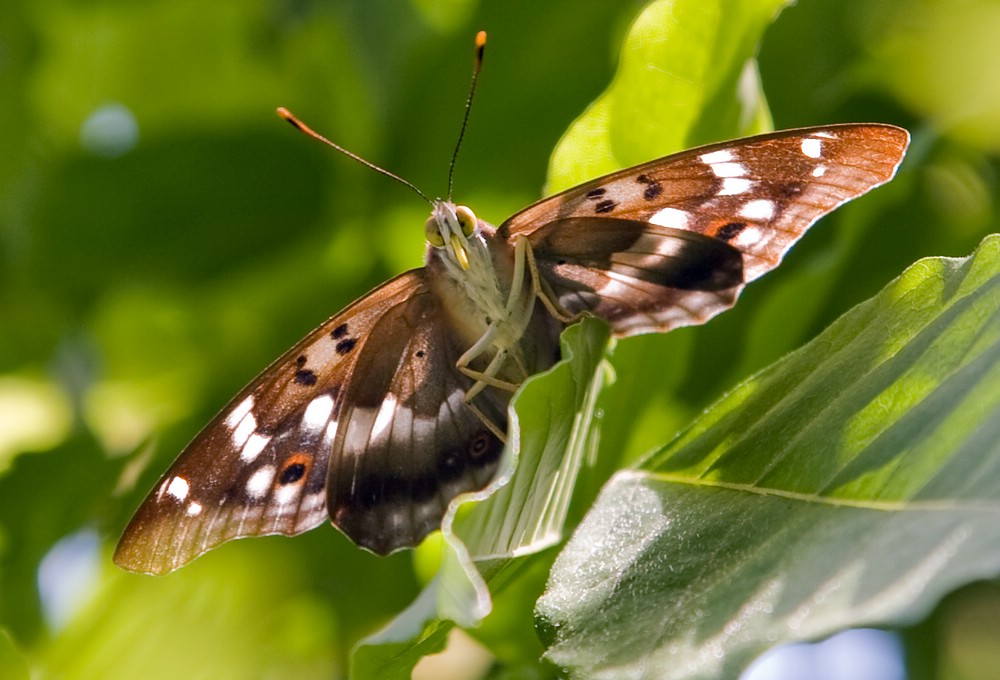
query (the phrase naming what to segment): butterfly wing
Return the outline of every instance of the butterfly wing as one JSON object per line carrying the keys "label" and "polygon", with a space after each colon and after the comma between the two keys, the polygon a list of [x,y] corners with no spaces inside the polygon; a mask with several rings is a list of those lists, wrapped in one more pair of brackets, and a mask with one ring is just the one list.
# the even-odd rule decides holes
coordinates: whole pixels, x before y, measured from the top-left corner
{"label": "butterfly wing", "polygon": [[[351,526],[353,517],[344,498],[371,498],[372,466],[393,470],[405,466],[437,469],[440,451],[447,462],[451,448],[466,445],[476,416],[454,399],[455,378],[436,388],[425,380],[431,372],[453,373],[452,352],[428,330],[437,302],[426,286],[424,270],[414,270],[388,282],[319,327],[269,367],[233,399],[186,448],[142,504],[122,536],[113,559],[125,569],[149,573],[168,573],[221,543],[238,537],[271,534],[295,535],[319,525],[328,517],[327,500],[328,476],[332,477],[341,520]],[[362,437],[357,422],[373,404],[387,404],[387,390],[409,386],[398,408],[380,410],[398,447],[403,429],[396,421],[413,412],[416,440],[405,447],[404,462],[391,462],[376,436]],[[418,345],[427,347],[424,361],[415,363],[403,353]],[[438,418],[428,437],[417,431],[430,411]],[[439,412],[434,389],[446,390],[448,413]],[[358,473],[360,484],[342,476]],[[361,399],[359,403],[345,408],[347,399]],[[360,455],[369,447],[374,459]],[[482,404],[496,414],[496,404]],[[392,326],[396,322],[414,326]]]}
{"label": "butterfly wing", "polygon": [[[466,347],[444,320],[439,297],[425,294],[409,305],[390,309],[371,328],[372,337],[379,338],[377,351],[362,351],[354,368],[357,377],[347,387],[334,442],[327,489],[329,514],[334,524],[359,545],[380,554],[415,545],[438,526],[450,500],[460,493],[483,488],[495,474],[503,448],[503,444],[465,403],[465,395],[473,381],[454,366]],[[490,387],[476,397],[475,406],[501,430],[506,429],[509,393]]]}
{"label": "butterfly wing", "polygon": [[497,232],[510,240],[522,235],[530,241],[545,294],[569,313],[591,312],[609,321],[616,335],[625,336],[703,322],[732,305],[744,285],[777,266],[786,252],[817,219],[844,203],[892,179],[910,140],[907,131],[890,125],[852,124],[790,130],[697,148],[614,173],[536,203],[507,220]]}

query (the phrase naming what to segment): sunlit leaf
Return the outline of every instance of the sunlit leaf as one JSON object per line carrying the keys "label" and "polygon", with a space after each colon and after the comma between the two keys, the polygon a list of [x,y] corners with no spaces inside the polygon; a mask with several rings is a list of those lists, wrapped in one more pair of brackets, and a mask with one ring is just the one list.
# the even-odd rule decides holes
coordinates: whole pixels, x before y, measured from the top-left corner
{"label": "sunlit leaf", "polygon": [[602,174],[700,144],[763,131],[770,123],[753,60],[761,34],[788,0],[714,0],[695,2],[688,0],[659,0],[648,5],[631,26],[622,47],[618,70],[611,85],[568,130],[551,158],[547,191],[553,192],[573,186]]}
{"label": "sunlit leaf", "polygon": [[623,677],[706,678],[733,675],[756,654],[777,642],[817,638],[848,626],[904,624],[924,616],[944,594],[964,583],[1000,574],[1000,249],[1000,236],[991,236],[967,260],[929,259],[916,263],[876,297],[856,307],[805,347],[738,387],[661,452],[611,481],[556,563],[537,611],[551,647],[547,656],[579,677]]}

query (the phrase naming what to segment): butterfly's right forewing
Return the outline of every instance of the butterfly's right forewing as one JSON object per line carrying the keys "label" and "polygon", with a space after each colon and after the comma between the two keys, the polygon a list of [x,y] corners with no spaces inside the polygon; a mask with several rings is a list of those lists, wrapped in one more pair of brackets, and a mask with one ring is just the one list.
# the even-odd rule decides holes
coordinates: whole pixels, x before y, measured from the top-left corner
{"label": "butterfly's right forewing", "polygon": [[733,304],[742,286],[777,266],[788,249],[824,214],[892,178],[905,152],[910,137],[905,130],[890,125],[846,124],[784,131],[692,149],[608,175],[539,202],[510,218],[498,231],[506,239],[528,238],[535,256],[542,286],[567,313],[590,312],[608,320],[617,336],[664,330],[701,322]]}

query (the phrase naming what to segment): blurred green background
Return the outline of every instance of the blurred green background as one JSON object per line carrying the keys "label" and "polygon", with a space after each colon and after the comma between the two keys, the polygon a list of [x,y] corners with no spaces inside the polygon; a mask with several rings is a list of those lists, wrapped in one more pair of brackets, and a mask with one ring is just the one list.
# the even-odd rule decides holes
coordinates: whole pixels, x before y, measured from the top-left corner
{"label": "blurred green background", "polygon": [[[41,677],[328,677],[343,670],[349,647],[405,607],[420,589],[409,552],[382,559],[360,552],[328,525],[294,540],[268,538],[229,544],[164,580],[125,575],[110,564],[110,549],[134,508],[177,452],[244,383],[316,324],[383,280],[421,262],[425,205],[405,189],[294,132],[273,114],[283,104],[339,143],[410,180],[431,195],[442,194],[468,85],[474,31],[487,28],[490,40],[476,105],[457,169],[455,197],[495,224],[541,195],[550,154],[565,129],[609,83],[623,34],[644,2],[218,0],[120,1],[12,0],[0,5],[0,674],[28,658]],[[677,332],[687,361],[671,367],[669,381],[649,381],[647,337],[618,344],[618,383],[604,394],[605,443],[599,467],[607,471],[667,438],[737,380],[795,348],[923,255],[967,255],[996,222],[995,191],[1000,125],[1000,4],[983,0],[844,0],[803,3],[785,10],[766,34],[760,54],[760,73],[777,128],[865,119],[902,124],[915,134],[911,153],[899,179],[876,196],[880,220],[852,220],[850,211],[809,235],[779,272],[750,288],[737,308],[704,328]],[[947,605],[917,631],[933,650],[917,664],[929,672],[969,658],[959,626],[977,617],[951,614]],[[537,655],[527,618],[515,657]]]}

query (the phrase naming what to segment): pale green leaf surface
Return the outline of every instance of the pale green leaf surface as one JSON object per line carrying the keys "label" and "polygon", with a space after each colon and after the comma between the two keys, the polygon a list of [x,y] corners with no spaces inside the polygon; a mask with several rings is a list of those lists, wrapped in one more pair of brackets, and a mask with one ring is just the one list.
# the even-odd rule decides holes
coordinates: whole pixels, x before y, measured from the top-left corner
{"label": "pale green leaf surface", "polygon": [[811,343],[737,388],[660,453],[611,481],[554,566],[546,592],[536,609],[550,647],[548,658],[568,668],[574,677],[732,677],[754,656],[775,643],[821,637],[844,627],[909,623],[926,614],[942,596],[963,583],[1000,574],[1000,310],[1000,236],[991,236],[966,260],[937,258],[918,261],[874,298],[854,308]]}
{"label": "pale green leaf surface", "polygon": [[[241,680],[252,677],[331,678],[341,664],[337,657],[338,623],[328,608],[316,606],[309,580],[296,577],[303,567],[291,554],[276,547],[282,540],[246,542],[246,550],[217,550],[178,573],[162,579],[108,571],[93,601],[80,611],[63,631],[52,638],[35,661],[37,678],[117,680],[121,679],[168,680],[180,678],[211,678],[219,680]],[[240,621],[240,627],[230,626],[230,620]]]}

